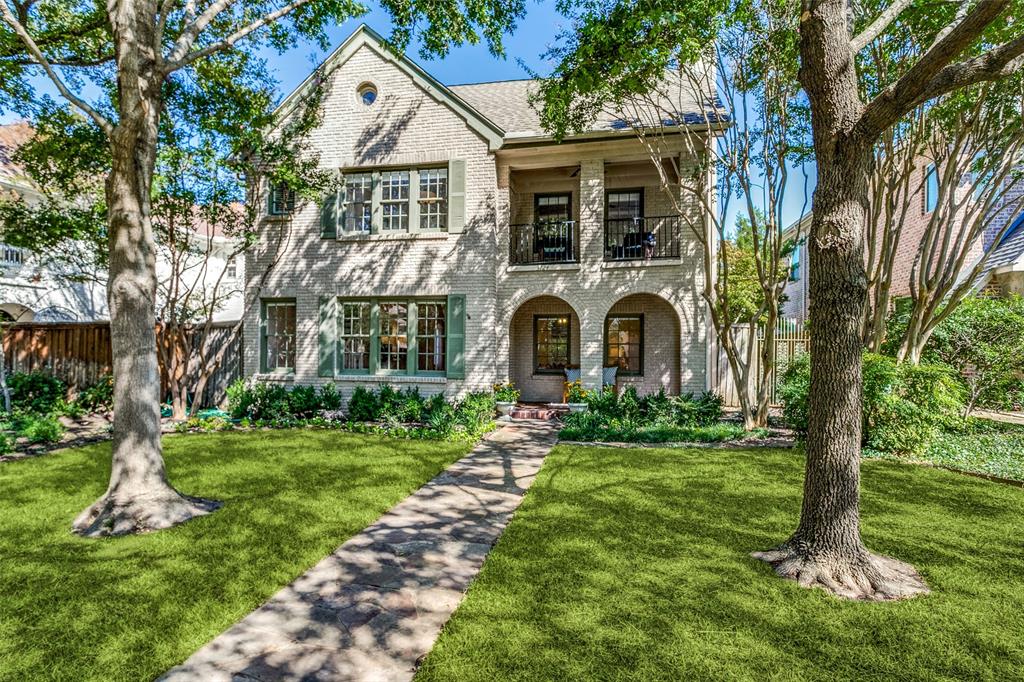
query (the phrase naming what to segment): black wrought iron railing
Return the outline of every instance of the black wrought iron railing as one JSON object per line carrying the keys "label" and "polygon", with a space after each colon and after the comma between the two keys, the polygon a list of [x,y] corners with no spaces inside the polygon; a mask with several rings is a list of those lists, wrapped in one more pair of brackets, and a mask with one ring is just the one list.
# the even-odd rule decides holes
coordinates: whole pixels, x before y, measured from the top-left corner
{"label": "black wrought iron railing", "polygon": [[538,223],[510,225],[510,233],[511,263],[515,265],[552,263],[569,263],[578,262],[579,258],[578,248],[579,242],[576,221],[554,221]]}
{"label": "black wrought iron railing", "polygon": [[618,219],[605,220],[605,261],[665,259],[680,258],[681,217],[676,215]]}

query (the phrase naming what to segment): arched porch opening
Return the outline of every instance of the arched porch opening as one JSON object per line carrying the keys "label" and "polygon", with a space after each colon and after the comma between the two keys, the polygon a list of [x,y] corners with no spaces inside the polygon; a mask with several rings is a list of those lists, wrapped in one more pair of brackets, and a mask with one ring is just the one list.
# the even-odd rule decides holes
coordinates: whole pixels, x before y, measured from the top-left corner
{"label": "arched porch opening", "polygon": [[662,389],[668,394],[678,394],[680,390],[680,358],[681,326],[679,317],[672,305],[661,296],[644,293],[628,295],[613,304],[604,319],[604,367],[616,367],[616,386],[619,391],[632,384],[640,394],[655,393]]}
{"label": "arched porch opening", "polygon": [[525,402],[559,402],[562,397],[566,368],[578,368],[580,360],[580,317],[571,305],[561,298],[550,295],[541,295],[523,302],[512,316],[509,331],[509,342],[510,355],[509,370],[510,378],[521,391],[521,400]]}

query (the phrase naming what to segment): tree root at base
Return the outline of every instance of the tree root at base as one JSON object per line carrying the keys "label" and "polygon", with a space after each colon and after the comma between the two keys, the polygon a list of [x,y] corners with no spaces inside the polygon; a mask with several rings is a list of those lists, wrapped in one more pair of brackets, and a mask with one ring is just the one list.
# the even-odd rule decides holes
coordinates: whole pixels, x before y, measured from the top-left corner
{"label": "tree root at base", "polygon": [[123,494],[116,495],[106,494],[79,515],[72,524],[72,532],[85,537],[97,537],[149,532],[164,529],[213,512],[221,506],[221,502],[183,495],[167,485],[165,490],[155,494],[127,496]]}
{"label": "tree root at base", "polygon": [[771,565],[780,577],[797,581],[803,588],[819,587],[837,596],[848,599],[878,601],[907,599],[930,591],[923,579],[912,565],[886,556],[874,554],[864,550],[852,558],[828,557],[817,557],[788,543],[775,549],[752,553],[752,557],[766,562]]}

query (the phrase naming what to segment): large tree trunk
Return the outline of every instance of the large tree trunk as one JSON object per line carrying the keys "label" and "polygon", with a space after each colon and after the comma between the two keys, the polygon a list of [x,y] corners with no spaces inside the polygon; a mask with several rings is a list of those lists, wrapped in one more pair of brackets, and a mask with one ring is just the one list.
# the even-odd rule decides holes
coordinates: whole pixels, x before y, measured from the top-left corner
{"label": "large tree trunk", "polygon": [[111,15],[117,50],[120,119],[111,139],[112,167],[106,183],[109,224],[109,264],[108,303],[110,312],[113,365],[114,412],[111,477],[106,493],[73,521],[74,531],[89,536],[120,534],[166,528],[217,508],[217,503],[184,496],[168,483],[162,456],[159,399],[160,384],[155,331],[155,301],[156,293],[155,244],[150,217],[150,193],[156,152],[157,129],[161,107],[160,90],[162,78],[156,73],[152,15],[141,2],[120,4]]}
{"label": "large tree trunk", "polygon": [[928,589],[911,565],[868,552],[861,538],[859,520],[862,373],[861,368],[861,335],[867,280],[864,263],[864,222],[867,206],[871,145],[849,136],[849,127],[862,112],[851,56],[844,0],[827,0],[805,14],[801,22],[802,81],[810,97],[818,173],[810,241],[810,317],[812,321],[810,402],[803,504],[799,524],[793,535],[779,547],[753,555],[773,565],[778,575],[798,581],[802,586],[820,586],[842,597],[861,599],[887,599],[908,597]]}

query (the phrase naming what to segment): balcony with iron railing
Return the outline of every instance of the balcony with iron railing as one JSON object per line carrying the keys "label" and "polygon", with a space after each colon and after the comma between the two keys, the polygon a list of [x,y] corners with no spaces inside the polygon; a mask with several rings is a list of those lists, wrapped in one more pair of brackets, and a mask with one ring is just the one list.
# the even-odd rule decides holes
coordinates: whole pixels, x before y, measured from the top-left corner
{"label": "balcony with iron railing", "polygon": [[0,274],[6,272],[10,273],[20,268],[24,265],[27,255],[27,251],[22,248],[0,243]]}
{"label": "balcony with iron railing", "polygon": [[548,221],[533,223],[510,225],[511,264],[516,265],[561,264],[579,262],[579,235],[576,221]]}
{"label": "balcony with iron railing", "polygon": [[678,259],[680,255],[681,229],[681,218],[677,215],[667,215],[605,220],[604,257],[606,261],[620,261],[666,259]]}

